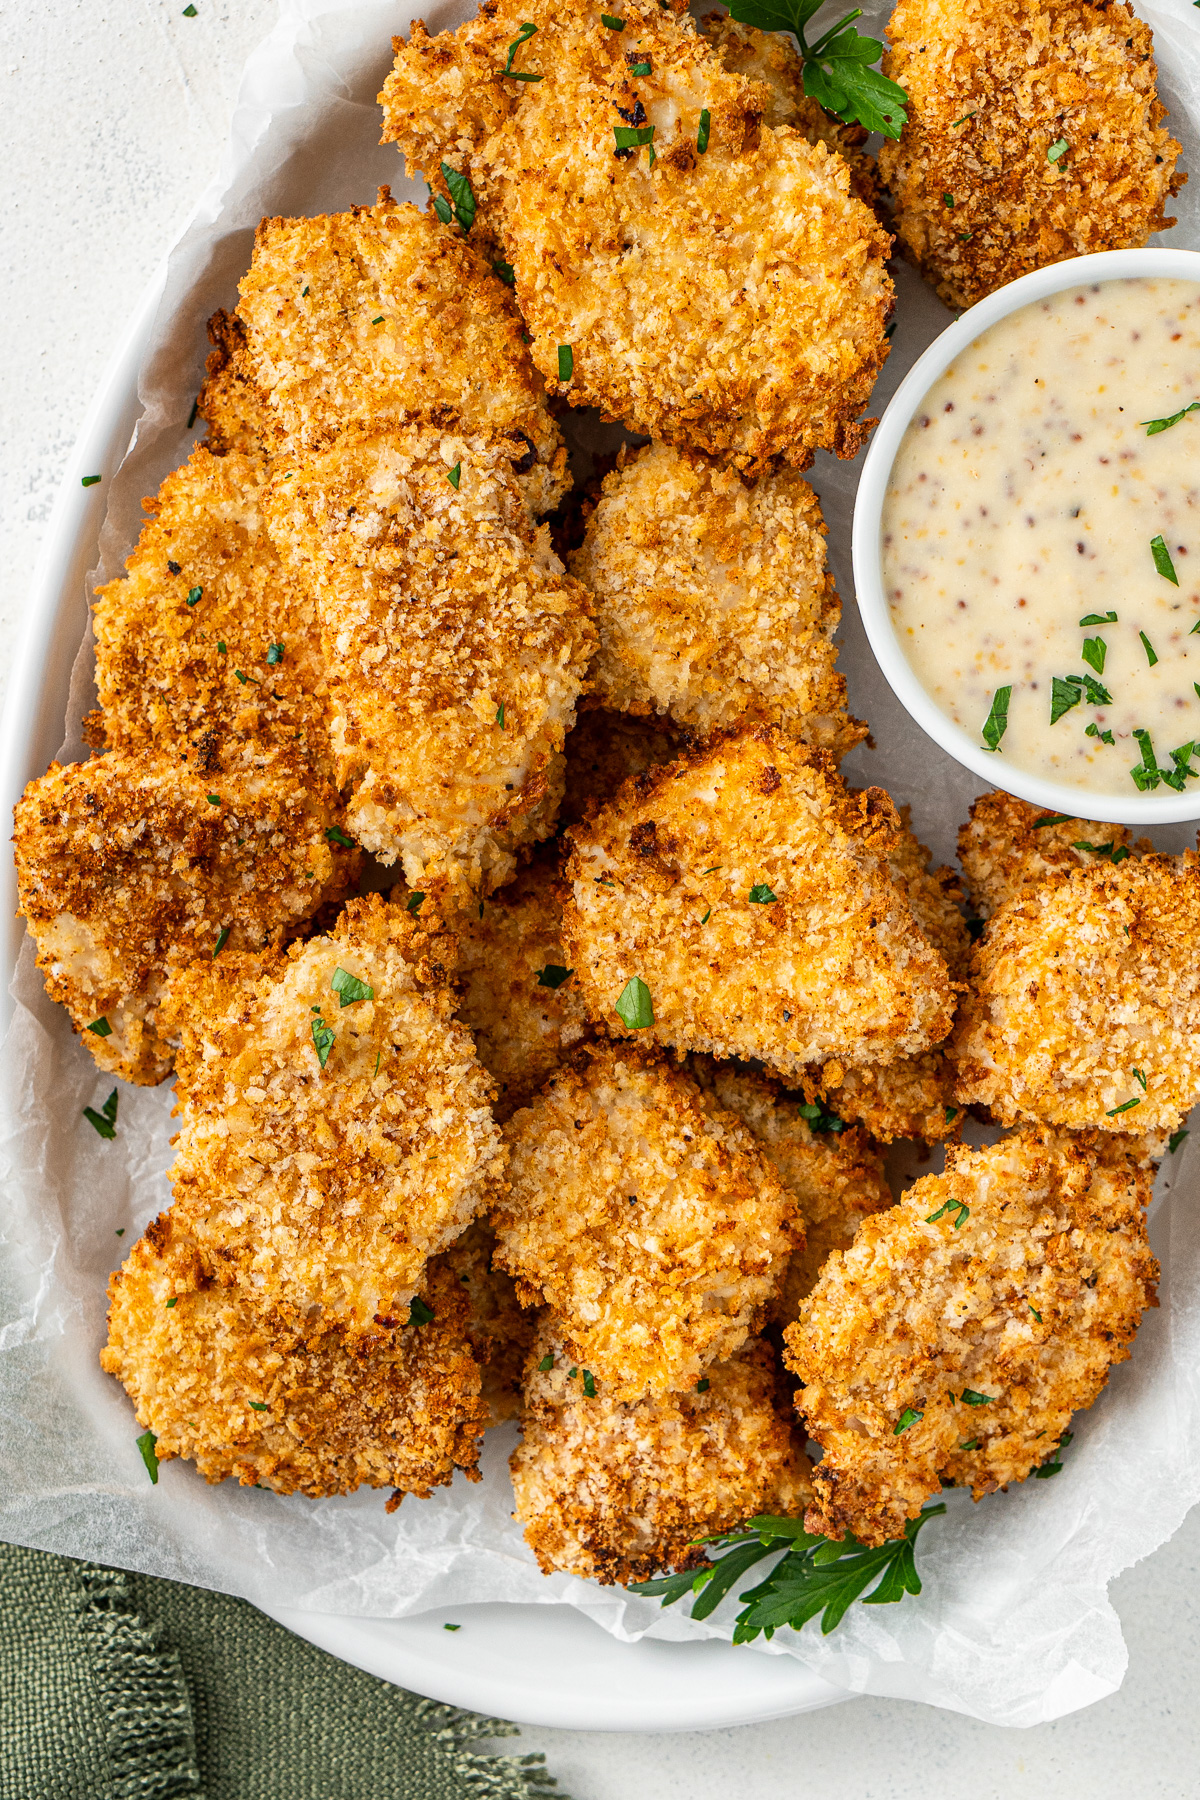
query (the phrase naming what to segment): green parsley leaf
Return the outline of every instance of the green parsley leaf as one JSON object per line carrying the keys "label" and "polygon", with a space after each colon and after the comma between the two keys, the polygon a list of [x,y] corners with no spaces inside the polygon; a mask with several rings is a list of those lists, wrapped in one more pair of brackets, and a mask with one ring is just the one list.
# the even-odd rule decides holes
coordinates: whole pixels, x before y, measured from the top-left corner
{"label": "green parsley leaf", "polygon": [[701,1393],[709,1391],[711,1385],[710,1378],[703,1377],[696,1382],[696,1391]]}
{"label": "green parsley leaf", "polygon": [[550,1372],[553,1366],[553,1354],[547,1353],[541,1360],[538,1365],[539,1371],[545,1373]]}
{"label": "green parsley leaf", "polygon": [[1145,632],[1139,630],[1139,636],[1146,654],[1148,664],[1151,668],[1156,665],[1159,659]]}
{"label": "green parsley leaf", "polygon": [[101,475],[97,474],[81,478],[81,485],[85,488],[98,484],[102,479]]}
{"label": "green parsley leaf", "polygon": [[560,382],[570,382],[573,377],[573,349],[571,345],[559,345],[557,349],[558,375]]}
{"label": "green parsley leaf", "polygon": [[611,30],[618,32],[623,31],[626,22],[622,19],[613,15],[601,14],[601,21],[604,26]]}
{"label": "green parsley leaf", "polygon": [[775,903],[778,897],[765,882],[753,885],[748,896],[749,903],[761,905]]}
{"label": "green parsley leaf", "polygon": [[1168,1152],[1172,1154],[1176,1152],[1184,1140],[1188,1137],[1189,1133],[1188,1129],[1184,1128],[1172,1133],[1168,1141]]}
{"label": "green parsley leaf", "polygon": [[86,1029],[102,1038],[106,1038],[112,1035],[112,1028],[107,1018],[102,1016],[88,1024]]}
{"label": "green parsley leaf", "polygon": [[798,1113],[814,1132],[840,1133],[846,1129],[846,1122],[837,1115],[827,1112],[822,1105],[814,1102],[806,1102],[798,1105]]}
{"label": "green parsley leaf", "polygon": [[508,58],[502,74],[509,76],[512,72],[512,66],[516,54],[538,30],[535,22],[527,21],[520,25],[518,35],[508,46]]}
{"label": "green parsley leaf", "polygon": [[647,56],[640,56],[636,53],[629,53],[626,58],[632,77],[644,77],[652,75],[652,66],[651,59]]}
{"label": "green parsley leaf", "polygon": [[338,965],[330,981],[331,990],[339,996],[340,1008],[356,1003],[374,999],[374,988]]}
{"label": "green parsley leaf", "polygon": [[1085,727],[1085,735],[1093,737],[1110,746],[1116,743],[1111,729],[1102,731],[1096,723],[1092,722]]}
{"label": "green parsley leaf", "polygon": [[712,909],[710,907],[703,916],[700,922],[702,926],[706,925],[711,916]]}
{"label": "green parsley leaf", "polygon": [[945,1123],[950,1124],[956,1116],[958,1111],[957,1107],[949,1105],[945,1105],[944,1109],[945,1117]]}
{"label": "green parsley leaf", "polygon": [[319,1014],[311,1020],[311,1033],[321,1069],[326,1066],[330,1052],[336,1039],[336,1035]]}
{"label": "green parsley leaf", "polygon": [[614,127],[615,149],[620,152],[630,152],[643,145],[650,145],[653,149],[653,142],[656,128],[652,125],[636,127],[623,125]]}
{"label": "green parsley leaf", "polygon": [[437,216],[444,225],[451,225],[453,218],[453,212],[450,204],[442,195],[431,195],[432,205]]}
{"label": "green parsley leaf", "polygon": [[962,1441],[958,1446],[959,1449],[965,1451],[972,1451],[978,1448],[979,1442],[978,1438],[973,1440]]}
{"label": "green parsley leaf", "polygon": [[301,297],[308,297],[310,290],[310,284],[306,284],[302,290]]}
{"label": "green parsley leaf", "polygon": [[1150,733],[1144,729],[1135,728],[1132,734],[1142,752],[1142,763],[1131,767],[1130,774],[1140,792],[1157,788],[1162,777],[1162,772],[1157,763]]}
{"label": "green parsley leaf", "polygon": [[583,1390],[586,1398],[593,1399],[596,1397],[596,1391],[595,1378],[590,1370],[585,1369],[582,1373],[583,1375]]}
{"label": "green parsley leaf", "polygon": [[472,189],[466,177],[446,163],[442,161],[441,172],[449,190],[454,209],[455,217],[465,234],[469,231],[476,215],[477,205]]}
{"label": "green parsley leaf", "polygon": [[197,16],[197,9],[194,4],[190,4],[183,9],[182,16],[189,18],[193,18]]}
{"label": "green parsley leaf", "polygon": [[1168,752],[1174,765],[1171,770],[1160,770],[1163,782],[1182,793],[1186,779],[1196,778],[1200,771],[1190,766],[1193,754],[1200,754],[1200,746],[1194,741],[1190,741]]}
{"label": "green parsley leaf", "polygon": [[707,151],[709,144],[711,120],[710,109],[704,108],[700,114],[697,138],[697,152],[702,154]]}
{"label": "green parsley leaf", "polygon": [[448,470],[446,478],[452,487],[457,491],[460,487],[461,473],[461,460],[452,469]]}
{"label": "green parsley leaf", "polygon": [[1081,651],[1082,659],[1086,662],[1099,674],[1103,674],[1107,648],[1106,641],[1101,637],[1097,637],[1084,639]]}
{"label": "green parsley leaf", "polygon": [[1060,138],[1050,145],[1047,151],[1047,161],[1055,165],[1067,152],[1069,148],[1068,141],[1064,138]]}
{"label": "green parsley leaf", "polygon": [[214,960],[220,955],[228,942],[231,932],[231,926],[223,926],[220,931],[212,954]]}
{"label": "green parsley leaf", "polygon": [[427,897],[424,891],[414,890],[410,895],[406,905],[406,912],[416,915],[420,910],[423,900]]}
{"label": "green parsley leaf", "polygon": [[118,1106],[118,1091],[114,1088],[99,1112],[90,1107],[83,1108],[83,1115],[103,1139],[110,1140],[114,1139],[116,1134],[116,1122]]}
{"label": "green parsley leaf", "polygon": [[281,663],[284,657],[284,645],[280,643],[272,643],[268,648],[266,660],[269,666],[276,666]]}
{"label": "green parsley leaf", "polygon": [[225,642],[219,640],[217,645],[218,653],[223,655],[227,654],[227,647]]}
{"label": "green parsley leaf", "polygon": [[501,729],[505,729],[505,707],[503,702],[497,708],[495,718],[495,722]]}
{"label": "green parsley leaf", "polygon": [[1200,409],[1200,401],[1194,401],[1172,415],[1157,419],[1138,422],[1147,427],[1146,436],[1156,435],[1171,428],[1192,412]]}
{"label": "green parsley leaf", "polygon": [[193,607],[202,599],[203,589],[199,585],[191,588],[186,598],[186,603],[189,607]]}
{"label": "green parsley leaf", "polygon": [[953,209],[955,205],[955,199],[952,193],[946,192],[943,195],[943,203],[946,208]]}
{"label": "green parsley leaf", "polygon": [[560,965],[549,964],[537,972],[537,985],[556,990],[564,984],[575,971]]}
{"label": "green parsley leaf", "polygon": [[993,1403],[997,1396],[988,1396],[967,1388],[962,1393],[959,1397],[962,1403],[974,1407]]}
{"label": "green parsley leaf", "polygon": [[494,272],[503,283],[510,286],[515,286],[515,273],[513,265],[503,260],[496,260],[492,266]]}
{"label": "green parsley leaf", "polygon": [[1142,1102],[1140,1097],[1133,1098],[1114,1108],[1106,1112],[1106,1116],[1110,1117],[1117,1116],[1139,1106]]}
{"label": "green parsley leaf", "polygon": [[193,429],[198,415],[198,399],[194,399],[192,404],[187,423],[187,428],[189,431]]}
{"label": "green parsley leaf", "polygon": [[1151,549],[1155,567],[1160,575],[1178,587],[1178,580],[1170,554],[1164,539],[1161,534],[1151,540]]}
{"label": "green parsley leaf", "polygon": [[1081,840],[1073,842],[1072,847],[1078,850],[1088,852],[1110,861],[1115,866],[1129,858],[1132,852],[1125,846],[1108,842],[1099,844]]}
{"label": "green parsley leaf", "polygon": [[1147,1092],[1147,1080],[1144,1071],[1134,1068],[1132,1072],[1135,1078],[1139,1083],[1142,1088],[1143,1092]]}
{"label": "green parsley leaf", "polygon": [[267,1403],[252,1401],[248,1403],[251,1409],[262,1412],[270,1410]]}
{"label": "green parsley leaf", "polygon": [[997,753],[1001,742],[1006,731],[1008,722],[1008,708],[1013,688],[1009,685],[997,689],[993,696],[990,712],[981,731],[986,748]]}
{"label": "green parsley leaf", "polygon": [[1048,1457],[1034,1472],[1035,1478],[1042,1479],[1049,1478],[1060,1473],[1063,1466],[1061,1459],[1061,1453],[1070,1443],[1073,1439],[1073,1433],[1068,1432],[1063,1434],[1059,1442],[1050,1453]]}
{"label": "green parsley leaf", "polygon": [[115,1233],[118,1237],[122,1237],[125,1233],[125,1228],[118,1228]]}
{"label": "green parsley leaf", "polygon": [[377,325],[384,322],[384,315],[379,315],[371,320],[372,325]]}
{"label": "green parsley leaf", "polygon": [[955,128],[965,122],[970,118],[974,116],[977,109],[972,109],[951,123],[951,129]]}
{"label": "green parsley leaf", "polygon": [[156,1451],[157,1436],[152,1430],[146,1430],[136,1440],[136,1447],[140,1453],[152,1483],[157,1485],[159,1476],[159,1467]]}
{"label": "green parsley leaf", "polygon": [[946,1200],[940,1208],[926,1218],[925,1223],[933,1223],[938,1222],[945,1216],[954,1212],[957,1216],[953,1219],[954,1229],[959,1229],[970,1215],[970,1207],[967,1203],[950,1198]]}
{"label": "green parsley leaf", "polygon": [[217,806],[221,804],[220,796],[215,794],[209,794],[205,796],[207,801],[210,805]]}
{"label": "green parsley leaf", "polygon": [[334,826],[326,829],[324,834],[329,843],[344,848],[355,848],[355,842],[340,827]]}
{"label": "green parsley leaf", "polygon": [[655,1023],[651,993],[646,983],[637,975],[628,980],[615,1004],[615,1011],[626,1027],[632,1030],[647,1029]]}
{"label": "green parsley leaf", "polygon": [[894,1429],[893,1435],[900,1435],[908,1429],[915,1423],[923,1419],[923,1411],[909,1407],[904,1409]]}
{"label": "green parsley leaf", "polygon": [[462,1628],[460,1623],[454,1623],[446,1622],[443,1627],[445,1631],[456,1632]]}
{"label": "green parsley leaf", "polygon": [[796,37],[803,64],[804,92],[846,124],[860,123],[869,131],[879,131],[889,138],[898,138],[905,121],[906,94],[871,65],[879,60],[883,47],[881,40],[860,36],[850,28],[862,9],[849,12],[811,45],[804,32],[823,0],[732,0],[729,14],[737,21],[767,31],[789,31]]}
{"label": "green parsley leaf", "polygon": [[1043,827],[1051,826],[1070,821],[1070,815],[1044,815],[1033,822],[1032,829],[1036,830]]}
{"label": "green parsley leaf", "polygon": [[1118,622],[1118,615],[1114,610],[1104,614],[1091,613],[1082,617],[1078,622],[1080,628]]}
{"label": "green parsley leaf", "polygon": [[1036,1321],[1040,1324],[1043,1322],[1041,1313],[1033,1306],[1031,1302],[1027,1302],[1028,1306]]}
{"label": "green parsley leaf", "polygon": [[572,1367],[568,1372],[568,1379],[574,1379],[578,1372],[578,1367]]}
{"label": "green parsley leaf", "polygon": [[1083,700],[1082,681],[1077,686],[1068,678],[1062,678],[1055,676],[1052,680],[1052,696],[1050,720],[1052,725]]}
{"label": "green parsley leaf", "polygon": [[410,1304],[409,1325],[425,1326],[435,1321],[436,1315],[433,1309],[423,1300],[419,1297],[414,1297]]}
{"label": "green parsley leaf", "polygon": [[256,678],[247,675],[240,670],[235,670],[235,676],[243,686],[248,683],[255,685],[261,685],[261,682]]}

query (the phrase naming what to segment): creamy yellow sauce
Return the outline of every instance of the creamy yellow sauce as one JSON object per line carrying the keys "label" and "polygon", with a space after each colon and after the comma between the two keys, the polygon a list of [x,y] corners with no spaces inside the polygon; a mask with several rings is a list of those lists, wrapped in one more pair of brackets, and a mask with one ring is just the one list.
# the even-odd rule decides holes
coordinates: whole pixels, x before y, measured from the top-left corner
{"label": "creamy yellow sauce", "polygon": [[984,744],[998,735],[996,691],[1012,688],[996,761],[998,785],[1005,764],[1105,794],[1159,789],[1200,787],[1200,751],[1189,761],[1186,744],[1200,739],[1200,634],[1191,635],[1200,618],[1200,408],[1152,435],[1146,426],[1200,401],[1200,283],[1130,278],[1075,288],[1026,307],[981,334],[932,386],[901,443],[884,504],[882,534],[884,584],[894,627],[918,680],[948,717]]}

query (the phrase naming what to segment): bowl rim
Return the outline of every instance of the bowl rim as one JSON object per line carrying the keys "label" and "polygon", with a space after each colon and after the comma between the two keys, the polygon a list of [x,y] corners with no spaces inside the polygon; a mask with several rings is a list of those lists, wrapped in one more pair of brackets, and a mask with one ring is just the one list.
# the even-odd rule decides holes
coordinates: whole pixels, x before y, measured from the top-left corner
{"label": "bowl rim", "polygon": [[946,716],[920,683],[895,633],[882,581],[881,517],[891,472],[907,428],[930,388],[952,361],[988,328],[1038,299],[1098,281],[1154,277],[1200,281],[1200,251],[1156,247],[1104,252],[1068,259],[1022,276],[973,305],[940,333],[903,378],[873,434],[856,491],[852,529],[852,565],[858,610],[876,661],[896,696],[917,725],[946,753],[982,778],[1031,803],[1072,818],[1100,818],[1130,825],[1152,825],[1200,819],[1200,785],[1189,794],[1123,796],[1086,790],[1010,767]]}

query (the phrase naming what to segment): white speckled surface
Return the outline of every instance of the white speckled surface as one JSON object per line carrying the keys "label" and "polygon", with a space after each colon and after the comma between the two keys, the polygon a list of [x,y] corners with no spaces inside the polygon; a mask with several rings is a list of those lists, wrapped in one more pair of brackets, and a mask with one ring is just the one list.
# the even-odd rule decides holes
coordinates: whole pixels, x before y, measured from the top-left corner
{"label": "white speckled surface", "polygon": [[[0,519],[5,553],[0,566],[0,694],[7,677],[27,590],[64,457],[125,320],[148,277],[217,165],[243,61],[275,17],[272,0],[197,0],[197,18],[183,18],[181,0],[69,0],[50,8],[25,0],[10,0],[0,14],[0,100],[5,127],[2,203],[8,345],[0,366]],[[1084,1713],[1022,1733],[1008,1733],[949,1714],[881,1700],[860,1700],[789,1722],[704,1735],[640,1736],[525,1730],[525,1746],[545,1749],[562,1788],[577,1800],[767,1799],[834,1787],[857,1800],[967,1800],[1024,1800],[1025,1795],[1190,1797],[1196,1794],[1196,1691],[1200,1668],[1200,1515],[1194,1513],[1171,1544],[1118,1580],[1113,1591],[1130,1648],[1130,1670],[1121,1693]]]}

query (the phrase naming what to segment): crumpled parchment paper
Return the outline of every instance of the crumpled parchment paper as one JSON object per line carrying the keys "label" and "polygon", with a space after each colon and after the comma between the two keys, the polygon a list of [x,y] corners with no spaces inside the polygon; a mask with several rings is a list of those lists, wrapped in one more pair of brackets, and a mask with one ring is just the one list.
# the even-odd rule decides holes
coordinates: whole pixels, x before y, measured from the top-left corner
{"label": "crumpled parchment paper", "polygon": [[[99,1369],[107,1276],[168,1197],[172,1091],[121,1087],[118,1138],[105,1143],[79,1117],[111,1089],[45,993],[27,941],[13,979],[15,1014],[0,1057],[5,1106],[0,1135],[0,1537],[232,1592],[264,1605],[391,1617],[472,1600],[572,1604],[621,1639],[730,1636],[734,1599],[703,1625],[655,1602],[565,1576],[541,1577],[513,1519],[506,1462],[514,1427],[489,1434],[482,1484],[463,1481],[387,1516],[382,1492],[317,1502],[204,1481],[188,1463],[170,1461],[152,1487],[134,1443],[139,1430],[125,1392]],[[1133,1351],[1090,1413],[1079,1417],[1063,1473],[973,1505],[963,1493],[948,1492],[949,1513],[921,1537],[922,1596],[891,1608],[854,1608],[829,1640],[813,1625],[742,1653],[789,1654],[845,1690],[914,1698],[1000,1724],[1029,1725],[1089,1704],[1120,1685],[1127,1655],[1106,1590],[1112,1577],[1168,1539],[1200,1494],[1200,1160],[1191,1139],[1161,1174],[1151,1234],[1162,1265],[1161,1309],[1148,1315]],[[145,411],[112,489],[95,582],[117,574],[141,526],[140,502],[195,442],[186,424],[206,356],[205,318],[219,305],[232,306],[261,215],[315,213],[373,201],[379,182],[423,203],[391,147],[380,147],[376,95],[390,62],[390,36],[408,28],[411,12],[382,0],[283,0],[279,23],[248,65],[225,164],[174,251],[138,386]],[[856,467],[821,457],[813,474],[829,523],[831,556],[846,610],[842,657],[854,710],[871,721],[877,748],[856,750],[849,769],[912,804],[915,830],[945,860],[979,784],[920,733],[893,698],[873,660],[853,607],[849,547]],[[1194,181],[1179,198],[1171,244],[1200,248],[1200,18],[1185,0],[1141,8],[1155,29],[1161,88]],[[903,265],[898,272],[898,332],[872,408],[879,413],[909,365],[949,320],[941,302]],[[91,703],[91,643],[83,643],[76,669],[64,754],[79,755],[79,718]],[[426,15],[432,30],[457,24],[470,7],[439,4]],[[1158,834],[1163,849],[1192,841],[1185,826]],[[870,6],[862,29],[882,32],[888,9]]]}

